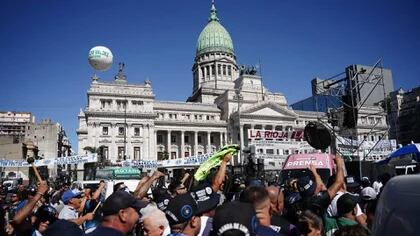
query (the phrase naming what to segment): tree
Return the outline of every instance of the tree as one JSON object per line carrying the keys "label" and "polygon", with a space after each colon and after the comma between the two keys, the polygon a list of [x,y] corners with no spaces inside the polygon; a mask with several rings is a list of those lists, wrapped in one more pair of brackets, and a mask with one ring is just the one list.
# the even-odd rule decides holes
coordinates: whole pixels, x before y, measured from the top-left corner
{"label": "tree", "polygon": [[[97,163],[85,163],[84,166],[84,180],[94,180],[96,176],[96,168],[98,167]],[[103,154],[103,148],[106,147],[102,145],[98,147],[87,146],[82,149],[90,153],[94,154],[94,153],[98,154],[98,156],[99,162],[101,166],[104,165]]]}

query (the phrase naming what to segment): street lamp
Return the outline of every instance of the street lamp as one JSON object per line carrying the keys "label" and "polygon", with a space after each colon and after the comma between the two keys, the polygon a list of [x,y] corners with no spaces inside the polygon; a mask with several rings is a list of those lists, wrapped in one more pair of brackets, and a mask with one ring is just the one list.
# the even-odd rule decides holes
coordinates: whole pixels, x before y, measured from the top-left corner
{"label": "street lamp", "polygon": [[241,104],[242,99],[243,101],[243,95],[242,97],[241,91],[242,90],[238,89],[236,90],[235,91],[234,101],[235,99],[237,102],[237,107],[238,105],[237,112],[238,116],[239,136],[240,147],[239,154],[239,160],[238,160],[240,165],[244,164],[243,163],[242,157],[243,141],[241,125],[240,118],[241,114],[240,110]]}
{"label": "street lamp", "polygon": [[126,143],[127,127],[127,123],[126,119],[127,113],[127,104],[128,102],[126,98],[124,101],[124,129],[124,152],[123,159],[126,160],[126,145],[127,147]]}

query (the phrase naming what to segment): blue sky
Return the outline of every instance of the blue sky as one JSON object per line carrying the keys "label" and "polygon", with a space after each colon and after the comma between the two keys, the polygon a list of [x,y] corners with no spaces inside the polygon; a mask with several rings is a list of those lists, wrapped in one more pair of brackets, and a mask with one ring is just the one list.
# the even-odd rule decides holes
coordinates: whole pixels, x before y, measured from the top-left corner
{"label": "blue sky", "polygon": [[[146,1],[122,0],[28,1],[5,0],[0,2],[0,110],[33,112],[39,122],[42,118],[49,117],[63,125],[76,151],[77,148],[78,109],[86,107],[87,93],[93,72],[87,61],[89,49],[97,45],[107,46],[114,53],[114,64],[109,71],[97,74],[104,80],[112,80],[118,69],[118,62],[124,62],[129,83],[142,83],[146,78],[150,78],[157,99],[185,101],[192,91],[192,67],[198,35],[207,23],[211,0]],[[420,85],[420,1],[412,0],[397,1],[341,0],[302,0],[298,1],[268,0],[217,0],[216,5],[221,22],[230,33],[233,41],[238,63],[254,65],[261,61],[263,82],[271,91],[284,93],[290,104],[310,95],[310,80],[316,76],[326,78],[344,71],[345,67],[351,64],[373,65],[379,58],[383,58],[384,67],[392,69],[395,89],[401,87],[408,89]]]}

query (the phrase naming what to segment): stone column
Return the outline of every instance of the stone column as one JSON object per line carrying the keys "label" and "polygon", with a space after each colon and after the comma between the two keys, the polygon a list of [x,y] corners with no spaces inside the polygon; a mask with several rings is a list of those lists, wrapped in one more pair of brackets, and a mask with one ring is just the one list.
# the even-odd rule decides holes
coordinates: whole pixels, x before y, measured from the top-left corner
{"label": "stone column", "polygon": [[220,137],[220,141],[219,139],[220,143],[220,147],[218,148],[222,148],[223,146],[223,133],[221,132],[219,133]]}
{"label": "stone column", "polygon": [[170,160],[171,158],[171,132],[169,129],[167,132],[167,147],[166,151],[168,152],[169,158]]}
{"label": "stone column", "polygon": [[211,132],[207,132],[207,145],[208,143],[207,149],[207,153],[210,153],[211,151]]}
{"label": "stone column", "polygon": [[197,156],[198,154],[198,132],[196,131],[194,131],[194,155]]}
{"label": "stone column", "polygon": [[244,129],[244,125],[241,124],[240,127],[240,139],[241,151],[244,147],[244,131],[243,133]]}
{"label": "stone column", "polygon": [[185,135],[183,130],[181,130],[181,153],[180,157],[183,158],[185,157],[185,148],[184,137]]}

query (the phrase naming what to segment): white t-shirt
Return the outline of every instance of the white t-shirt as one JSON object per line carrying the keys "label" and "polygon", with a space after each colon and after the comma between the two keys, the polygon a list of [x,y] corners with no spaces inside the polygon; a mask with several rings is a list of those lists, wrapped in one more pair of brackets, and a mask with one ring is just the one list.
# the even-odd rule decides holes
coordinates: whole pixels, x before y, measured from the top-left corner
{"label": "white t-shirt", "polygon": [[59,214],[58,218],[61,219],[70,220],[79,218],[78,217],[78,213],[73,207],[66,205],[65,205]]}
{"label": "white t-shirt", "polygon": [[[329,217],[333,217],[337,215],[337,202],[340,196],[344,194],[346,192],[338,191],[336,195],[335,195],[327,209],[327,212]],[[358,203],[357,205],[357,211],[356,216],[359,216],[363,214],[363,212],[360,207]]]}

